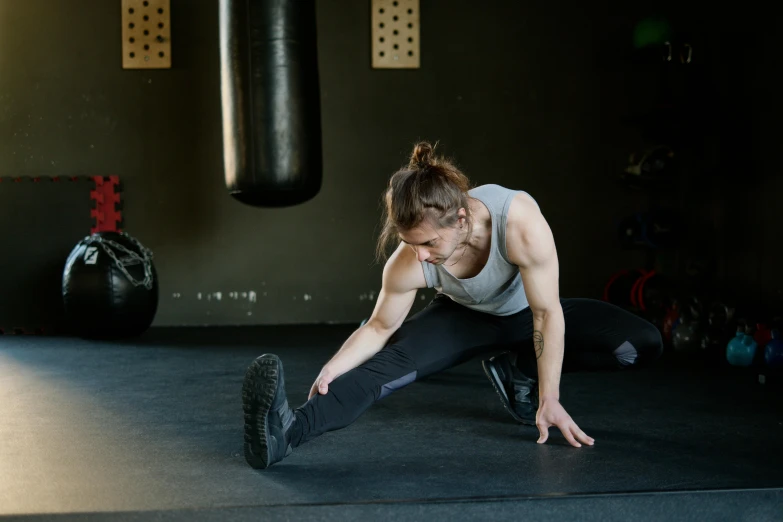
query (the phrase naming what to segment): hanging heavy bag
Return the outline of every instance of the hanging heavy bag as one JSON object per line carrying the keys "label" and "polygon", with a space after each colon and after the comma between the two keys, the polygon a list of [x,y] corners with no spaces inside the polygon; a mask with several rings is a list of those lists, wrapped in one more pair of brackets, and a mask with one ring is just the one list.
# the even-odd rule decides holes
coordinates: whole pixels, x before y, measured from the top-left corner
{"label": "hanging heavy bag", "polygon": [[256,207],[280,207],[301,204],[316,196],[322,185],[322,149],[320,95],[317,50],[315,0],[219,0],[219,36],[225,184],[230,194],[239,201]]}

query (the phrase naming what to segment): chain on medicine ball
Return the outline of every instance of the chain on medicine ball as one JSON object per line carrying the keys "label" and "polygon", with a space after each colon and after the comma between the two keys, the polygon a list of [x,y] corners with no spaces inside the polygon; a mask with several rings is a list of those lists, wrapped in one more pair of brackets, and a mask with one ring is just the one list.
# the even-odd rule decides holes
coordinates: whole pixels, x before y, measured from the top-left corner
{"label": "chain on medicine ball", "polygon": [[145,247],[135,238],[125,233],[109,232],[99,232],[81,240],[68,257],[63,274],[62,294],[67,327],[75,334],[87,338],[119,338],[139,335],[149,328],[157,312],[158,300],[158,280],[151,251]]}

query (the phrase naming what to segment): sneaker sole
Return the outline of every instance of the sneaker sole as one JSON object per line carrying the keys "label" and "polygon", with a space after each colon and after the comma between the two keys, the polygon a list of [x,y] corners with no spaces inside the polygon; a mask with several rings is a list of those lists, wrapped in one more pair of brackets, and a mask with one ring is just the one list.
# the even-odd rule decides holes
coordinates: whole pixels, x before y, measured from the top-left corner
{"label": "sneaker sole", "polygon": [[274,399],[279,377],[282,372],[278,357],[271,355],[262,355],[249,366],[244,379],[242,393],[244,416],[244,452],[245,458],[249,465],[256,469],[264,469],[268,467],[272,458],[269,442],[270,438],[267,422],[268,415]]}
{"label": "sneaker sole", "polygon": [[515,420],[525,425],[532,426],[536,426],[536,423],[522,418],[515,412],[511,406],[503,386],[500,378],[491,362],[486,360],[482,362],[482,366],[486,375],[487,376],[506,410]]}

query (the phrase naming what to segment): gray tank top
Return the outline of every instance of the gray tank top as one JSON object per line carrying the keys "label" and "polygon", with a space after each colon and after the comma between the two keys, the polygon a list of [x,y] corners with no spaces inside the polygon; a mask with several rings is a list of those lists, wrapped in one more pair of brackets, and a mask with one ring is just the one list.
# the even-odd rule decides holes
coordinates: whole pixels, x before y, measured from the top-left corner
{"label": "gray tank top", "polygon": [[470,196],[482,202],[489,210],[492,223],[491,243],[488,260],[479,274],[472,278],[460,279],[456,278],[443,266],[422,262],[427,287],[435,289],[458,303],[475,310],[500,316],[507,316],[523,310],[529,306],[518,266],[509,262],[506,247],[506,221],[509,208],[514,196],[525,191],[512,190],[495,184],[487,184],[475,188],[468,192]]}

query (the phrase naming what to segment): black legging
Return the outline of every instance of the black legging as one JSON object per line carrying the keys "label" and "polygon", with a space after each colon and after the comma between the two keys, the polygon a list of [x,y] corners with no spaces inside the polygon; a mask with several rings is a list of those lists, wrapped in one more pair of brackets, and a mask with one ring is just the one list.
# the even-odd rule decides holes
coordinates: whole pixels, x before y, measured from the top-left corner
{"label": "black legging", "polygon": [[[502,317],[472,310],[456,303],[444,295],[438,295],[426,308],[408,319],[392,336],[384,348],[363,364],[345,373],[332,382],[326,395],[317,394],[296,410],[297,424],[292,444],[296,446],[326,432],[343,428],[351,424],[376,401],[416,380],[448,369],[480,355],[494,352],[505,347],[518,353],[517,366],[529,376],[536,378],[536,364],[532,340],[533,330],[532,313],[529,308],[510,316]],[[646,363],[659,358],[663,347],[660,333],[654,325],[619,307],[597,300],[574,298],[561,300],[565,322],[565,342],[563,372],[578,370],[612,370]]]}

